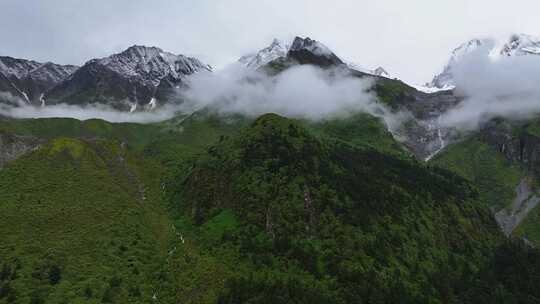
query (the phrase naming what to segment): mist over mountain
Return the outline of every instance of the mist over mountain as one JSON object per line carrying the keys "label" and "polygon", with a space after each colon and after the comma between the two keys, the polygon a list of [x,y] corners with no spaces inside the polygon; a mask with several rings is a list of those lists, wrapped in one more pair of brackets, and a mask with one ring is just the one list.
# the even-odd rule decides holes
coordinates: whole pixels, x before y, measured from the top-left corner
{"label": "mist over mountain", "polygon": [[444,69],[428,86],[411,85],[388,74],[384,68],[352,63],[319,40],[297,36],[289,42],[277,40],[218,70],[194,57],[170,53],[157,47],[135,45],[107,57],[89,60],[81,68],[0,56],[0,215],[2,242],[0,249],[0,303],[427,303],[535,303],[540,296],[536,285],[540,270],[540,112],[538,40],[526,35],[513,35],[501,45],[489,39],[473,39],[456,48]]}
{"label": "mist over mountain", "polygon": [[533,118],[540,113],[540,90],[537,84],[540,79],[540,58],[528,56],[504,56],[492,59],[485,55],[485,50],[480,49],[469,54],[458,64],[454,68],[453,74],[457,93],[465,96],[465,100],[454,109],[445,114],[442,119],[443,124],[466,129],[475,129],[492,118],[500,117],[512,120],[524,120]]}

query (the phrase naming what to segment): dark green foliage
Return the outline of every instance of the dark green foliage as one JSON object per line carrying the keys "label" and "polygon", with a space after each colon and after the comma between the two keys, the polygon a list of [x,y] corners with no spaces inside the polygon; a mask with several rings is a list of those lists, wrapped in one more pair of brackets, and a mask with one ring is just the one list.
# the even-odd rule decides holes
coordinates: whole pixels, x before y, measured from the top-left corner
{"label": "dark green foliage", "polygon": [[405,149],[398,143],[394,139],[381,119],[365,113],[358,113],[348,117],[317,122],[308,125],[316,132],[320,132],[332,139],[339,139],[350,144],[360,145],[364,146],[369,145],[381,151],[398,155],[407,155]]}
{"label": "dark green foliage", "polygon": [[55,265],[54,265],[49,269],[48,278],[51,285],[55,285],[59,283],[61,279],[61,271],[59,267]]}
{"label": "dark green foliage", "polygon": [[380,101],[389,106],[393,109],[397,109],[403,102],[411,99],[410,94],[415,91],[415,89],[402,82],[398,80],[394,80],[382,78],[379,78],[376,83],[373,89],[376,93]]}
{"label": "dark green foliage", "polygon": [[468,179],[476,185],[489,206],[498,210],[510,204],[516,195],[515,190],[521,179],[525,174],[519,164],[513,164],[509,161],[493,147],[483,142],[475,136],[448,147],[439,155],[437,155],[430,163],[451,170]]}
{"label": "dark green foliage", "polygon": [[539,296],[533,287],[538,271],[538,252],[519,244],[505,243],[485,206],[484,197],[470,182],[446,170],[428,167],[410,158],[392,138],[378,119],[364,114],[319,122],[297,121],[270,114],[254,120],[233,115],[224,117],[205,110],[158,124],[145,125],[54,119],[9,121],[0,123],[0,132],[37,136],[47,141],[40,148],[8,164],[0,173],[0,235],[0,303],[202,303],[498,303],[532,303]]}
{"label": "dark green foliage", "polygon": [[265,115],[256,120],[251,127],[213,147],[198,162],[175,199],[178,208],[191,214],[194,222],[202,228],[224,209],[232,209],[240,223],[229,236],[212,248],[237,248],[240,260],[248,266],[240,275],[230,277],[220,298],[223,303],[242,302],[312,302],[316,299],[326,302],[404,302],[455,301],[491,259],[493,250],[502,238],[488,210],[482,207],[478,194],[465,180],[445,170],[426,168],[413,161],[384,154],[368,146],[350,145],[342,141],[320,140],[296,122],[274,115]]}
{"label": "dark green foliage", "polygon": [[[148,160],[141,162],[140,158],[118,142],[81,140],[66,138],[57,138],[33,152],[9,164],[0,171],[0,232],[3,236],[0,257],[3,262],[0,275],[5,300],[16,293],[18,300],[25,303],[58,302],[74,302],[104,294],[109,287],[114,289],[113,302],[126,303],[129,298],[128,288],[132,285],[141,286],[139,294],[146,299],[150,299],[152,290],[158,290],[162,281],[152,276],[154,272],[162,266],[171,235],[171,226],[165,208],[160,199],[159,182],[153,162]],[[143,271],[138,275],[131,274],[135,266]],[[109,286],[104,286],[102,277],[110,277]]]}

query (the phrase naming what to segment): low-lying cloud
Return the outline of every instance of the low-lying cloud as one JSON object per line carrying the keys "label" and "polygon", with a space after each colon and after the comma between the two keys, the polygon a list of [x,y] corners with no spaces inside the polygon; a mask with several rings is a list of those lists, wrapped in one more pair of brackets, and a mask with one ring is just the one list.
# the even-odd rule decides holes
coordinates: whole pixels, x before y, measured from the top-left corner
{"label": "low-lying cloud", "polygon": [[380,112],[380,106],[376,102],[376,98],[368,91],[374,83],[369,80],[350,77],[345,71],[337,70],[327,71],[308,65],[292,67],[274,77],[270,77],[263,73],[246,69],[239,65],[233,65],[215,73],[199,73],[190,78],[189,88],[184,94],[185,103],[184,107],[191,109],[210,107],[222,113],[238,113],[253,116],[271,112],[290,117],[313,119],[319,119],[347,115],[348,113],[362,111],[373,113]]}
{"label": "low-lying cloud", "polygon": [[78,105],[70,105],[64,104],[40,106],[29,105],[23,100],[10,96],[4,96],[4,100],[10,97],[10,103],[18,106],[0,104],[0,115],[18,118],[35,118],[68,117],[83,120],[97,118],[113,122],[129,122],[148,123],[161,121],[174,117],[178,112],[191,113],[204,107],[223,114],[238,113],[252,117],[272,112],[289,117],[309,119],[314,120],[341,117],[361,111],[385,118],[390,117],[389,111],[377,101],[375,95],[369,92],[373,84],[372,80],[349,76],[345,70],[325,70],[312,66],[298,66],[290,68],[274,77],[270,77],[265,73],[247,69],[237,63],[217,72],[202,72],[189,77],[189,87],[177,96],[177,100],[169,104],[162,105],[150,111],[125,112],[116,110],[104,104]]}
{"label": "low-lying cloud", "polygon": [[123,111],[116,110],[106,105],[99,104],[95,104],[83,106],[62,104],[42,106],[24,105],[15,107],[7,105],[0,104],[0,115],[16,118],[49,118],[64,117],[73,118],[81,120],[96,119],[102,119],[111,122],[122,122],[149,123],[158,122],[172,118],[178,110],[178,106],[164,106],[158,110],[145,112],[136,112],[132,113]]}
{"label": "low-lying cloud", "polygon": [[464,101],[441,117],[442,126],[455,127],[462,129],[476,129],[483,123],[493,118],[498,117],[510,119],[529,119],[540,114],[540,56],[533,55],[509,57],[489,57],[484,49],[479,49],[466,56],[461,63],[454,68],[454,76],[457,92],[465,97]]}

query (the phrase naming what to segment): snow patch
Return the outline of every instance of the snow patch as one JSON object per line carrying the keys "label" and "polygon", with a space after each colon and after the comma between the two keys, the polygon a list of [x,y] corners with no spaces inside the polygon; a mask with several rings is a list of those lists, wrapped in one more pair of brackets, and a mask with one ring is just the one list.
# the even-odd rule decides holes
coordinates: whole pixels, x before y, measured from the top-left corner
{"label": "snow patch", "polygon": [[286,56],[290,48],[290,43],[285,43],[275,38],[272,43],[267,47],[262,49],[255,53],[242,56],[238,61],[247,67],[251,69],[256,69],[276,59]]}
{"label": "snow patch", "polygon": [[41,106],[41,107],[45,107],[46,103],[46,102],[44,98],[44,93],[41,93],[39,99]]}
{"label": "snow patch", "polygon": [[150,109],[151,110],[155,109],[157,105],[157,99],[153,97],[152,97],[149,103],[148,102],[148,106]]}
{"label": "snow patch", "polygon": [[423,85],[407,84],[410,86],[414,88],[419,91],[426,93],[434,93],[444,91],[446,91],[452,90],[456,87],[453,85],[446,85],[443,87],[442,88],[430,86],[428,85]]}

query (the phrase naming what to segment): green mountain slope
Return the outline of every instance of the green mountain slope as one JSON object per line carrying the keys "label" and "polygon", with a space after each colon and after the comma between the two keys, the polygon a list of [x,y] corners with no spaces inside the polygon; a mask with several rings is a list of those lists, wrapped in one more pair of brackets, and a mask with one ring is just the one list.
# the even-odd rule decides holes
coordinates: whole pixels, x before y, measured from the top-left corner
{"label": "green mountain slope", "polygon": [[326,303],[364,302],[403,302],[456,301],[482,268],[487,266],[496,247],[503,240],[488,210],[483,208],[477,194],[465,180],[447,171],[426,168],[415,162],[401,159],[378,152],[368,146],[352,146],[341,141],[321,140],[293,121],[274,115],[265,115],[254,122],[251,127],[213,147],[197,162],[172,200],[181,219],[177,225],[184,231],[198,231],[193,237],[199,242],[200,250],[228,257],[223,261],[234,274],[220,277],[225,283],[225,289],[218,298],[224,303],[253,302],[283,303],[290,302]]}
{"label": "green mountain slope", "polygon": [[[255,119],[231,115],[222,117],[208,109],[157,124],[116,124],[97,120],[45,119],[0,121],[0,133],[15,136],[28,136],[39,140],[40,146],[0,169],[0,267],[0,303],[246,303],[309,303],[390,302],[475,303],[479,301],[525,302],[539,296],[532,283],[540,272],[537,251],[512,242],[506,243],[486,206],[490,198],[461,176],[483,179],[481,163],[497,184],[520,175],[479,142],[456,150],[452,158],[440,158],[456,173],[418,163],[395,142],[379,119],[360,113],[348,118],[316,122],[292,120],[271,113]],[[459,167],[468,154],[476,155],[467,167]]]}
{"label": "green mountain slope", "polygon": [[2,266],[0,302],[17,303],[59,303],[144,302],[162,290],[159,273],[166,255],[172,232],[165,208],[160,199],[158,172],[151,162],[142,163],[140,159],[125,149],[119,142],[89,141],[65,138],[58,138],[37,150],[11,163],[0,171],[0,233],[3,237],[0,249],[0,262]]}
{"label": "green mountain slope", "polygon": [[479,191],[489,206],[499,210],[509,205],[516,195],[515,190],[521,179],[525,174],[523,170],[519,164],[514,164],[509,161],[493,147],[486,143],[477,137],[472,137],[457,144],[447,147],[444,152],[436,156],[430,163],[451,170],[468,179],[478,186]]}
{"label": "green mountain slope", "polygon": [[[481,195],[495,213],[504,208],[511,210],[513,201],[518,195],[516,190],[521,182],[526,182],[531,190],[532,195],[538,192],[537,188],[539,168],[536,155],[539,148],[540,138],[536,132],[539,122],[534,120],[526,123],[513,123],[500,119],[495,119],[490,122],[479,132],[462,141],[456,143],[448,147],[431,161],[433,165],[449,169],[470,180],[477,186]],[[524,237],[536,245],[540,245],[540,226],[538,222],[540,215],[540,210],[538,206],[527,214],[525,218],[513,231],[513,236]]]}

